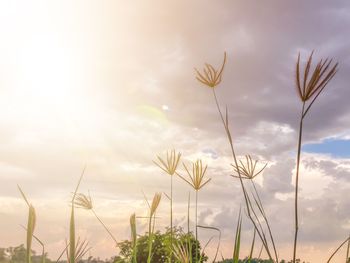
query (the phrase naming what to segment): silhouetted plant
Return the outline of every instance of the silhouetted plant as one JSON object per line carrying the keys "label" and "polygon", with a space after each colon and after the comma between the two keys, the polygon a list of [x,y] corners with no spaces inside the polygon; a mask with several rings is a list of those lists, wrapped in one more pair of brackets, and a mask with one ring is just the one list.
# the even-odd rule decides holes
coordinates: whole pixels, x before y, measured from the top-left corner
{"label": "silhouetted plant", "polygon": [[[199,72],[199,70],[195,69],[197,73],[196,79],[200,82],[208,87],[212,90],[216,106],[218,111],[226,133],[229,143],[234,163],[233,166],[237,168],[237,172],[238,176],[241,186],[244,197],[248,217],[252,223],[270,259],[272,259],[272,257],[267,240],[261,225],[259,218],[254,209],[248,193],[243,182],[242,169],[240,169],[233,143],[231,132],[229,126],[229,119],[227,107],[226,106],[225,117],[222,112],[215,91],[217,86],[221,83],[223,71],[226,64],[226,51],[224,54],[224,59],[220,70],[216,70],[211,64],[206,63],[202,73]],[[276,252],[275,257],[277,263],[278,263],[278,257]]]}
{"label": "silhouetted plant", "polygon": [[321,59],[316,65],[311,74],[311,77],[309,78],[312,61],[313,53],[312,51],[306,63],[305,68],[303,73],[300,73],[300,53],[298,56],[296,66],[296,85],[298,94],[300,99],[302,103],[302,107],[300,116],[299,131],[296,166],[295,189],[295,204],[294,208],[295,212],[295,230],[293,252],[293,263],[297,262],[296,261],[296,255],[298,232],[299,227],[298,206],[299,173],[301,152],[302,145],[303,123],[304,119],[309,111],[311,107],[318,97],[322,92],[329,82],[335,75],[337,72],[338,63],[332,64],[332,59]]}

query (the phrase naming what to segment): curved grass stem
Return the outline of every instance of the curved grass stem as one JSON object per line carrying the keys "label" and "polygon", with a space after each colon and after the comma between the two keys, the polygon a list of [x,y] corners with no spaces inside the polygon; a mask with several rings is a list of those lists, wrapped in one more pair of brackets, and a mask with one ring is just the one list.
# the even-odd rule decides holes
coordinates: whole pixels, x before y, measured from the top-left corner
{"label": "curved grass stem", "polygon": [[[270,260],[272,260],[271,252],[270,251],[268,245],[264,236],[263,231],[260,231],[256,223],[251,214],[251,210],[252,206],[247,192],[245,188],[240,170],[238,168],[238,171],[237,171],[241,186],[245,201],[247,211],[247,215],[253,225],[255,230],[257,231],[258,235],[261,240]],[[235,167],[239,167],[238,163],[233,144],[233,142],[231,134],[228,123],[228,117],[227,108],[226,110],[226,114],[225,119],[220,107],[215,91],[215,89],[212,89],[217,109],[219,113],[222,122],[224,126],[227,137],[229,141],[231,151],[235,166]],[[276,262],[278,263],[278,259],[276,257]]]}
{"label": "curved grass stem", "polygon": [[293,263],[297,262],[296,261],[296,257],[297,243],[299,226],[298,215],[298,201],[299,181],[300,160],[301,156],[302,139],[303,129],[303,121],[305,114],[304,109],[305,111],[305,102],[303,102],[300,120],[299,129],[298,143],[297,156],[296,167],[295,188],[295,202],[294,206],[295,214],[295,231],[294,235],[293,256]]}

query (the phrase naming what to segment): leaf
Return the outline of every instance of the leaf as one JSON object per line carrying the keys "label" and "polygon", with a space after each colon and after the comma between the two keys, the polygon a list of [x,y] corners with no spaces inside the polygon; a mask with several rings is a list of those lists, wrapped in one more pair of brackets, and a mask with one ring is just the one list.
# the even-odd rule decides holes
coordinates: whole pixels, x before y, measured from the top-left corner
{"label": "leaf", "polygon": [[241,227],[242,222],[241,209],[239,213],[238,219],[235,236],[234,250],[233,255],[233,263],[238,263],[239,261],[240,244],[241,238]]}

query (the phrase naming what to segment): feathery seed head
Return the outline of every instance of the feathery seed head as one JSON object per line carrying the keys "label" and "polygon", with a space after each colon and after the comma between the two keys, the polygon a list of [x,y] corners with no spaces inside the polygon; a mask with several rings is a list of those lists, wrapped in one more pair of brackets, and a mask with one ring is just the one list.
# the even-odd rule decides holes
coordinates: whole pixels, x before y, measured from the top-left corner
{"label": "feathery seed head", "polygon": [[[311,98],[320,94],[328,83],[335,75],[338,69],[338,63],[331,65],[333,61],[332,59],[321,59],[316,65],[311,74],[311,76],[309,79],[309,75],[312,62],[312,58],[314,51],[312,51],[306,63],[305,67],[304,72],[300,73],[300,52],[298,55],[296,66],[296,83],[298,94],[302,102],[306,102]],[[300,74],[303,74],[301,78]]]}
{"label": "feathery seed head", "polygon": [[150,209],[150,217],[152,217],[155,213],[158,207],[161,200],[161,198],[162,194],[160,193],[156,193],[153,198],[153,199]]}
{"label": "feathery seed head", "polygon": [[176,152],[173,148],[173,150],[167,152],[167,155],[166,160],[164,160],[159,156],[157,156],[159,163],[158,163],[155,161],[153,161],[157,166],[165,172],[170,175],[173,175],[176,171],[181,155],[181,153],[176,153]]}
{"label": "feathery seed head", "polygon": [[200,73],[195,67],[195,70],[197,74],[196,79],[203,84],[211,88],[215,88],[218,84],[219,85],[222,79],[222,74],[225,66],[226,60],[226,51],[224,54],[224,58],[223,63],[220,69],[221,70],[216,70],[213,66],[207,63],[205,63],[205,66],[203,70],[203,73]]}
{"label": "feathery seed head", "polygon": [[93,209],[93,206],[92,201],[90,196],[91,195],[87,196],[81,193],[78,193],[75,198],[74,203],[75,206],[79,208],[83,208],[84,209],[89,210]]}
{"label": "feathery seed head", "polygon": [[[245,162],[242,162],[242,160],[240,160],[238,166],[231,164],[233,166],[234,172],[238,173],[245,179],[252,179],[256,177],[258,175],[266,168],[267,164],[267,162],[260,170],[256,170],[256,166],[258,162],[258,160],[253,160],[250,155],[246,155],[245,158]],[[239,178],[239,176],[237,175],[230,175],[233,177]]]}
{"label": "feathery seed head", "polygon": [[204,180],[204,177],[207,169],[207,165],[203,166],[202,160],[197,160],[196,162],[192,163],[192,172],[190,172],[186,165],[183,162],[183,165],[190,179],[189,181],[181,176],[180,177],[184,180],[191,186],[192,186],[194,190],[198,191],[199,190],[207,184],[211,179],[211,178]]}

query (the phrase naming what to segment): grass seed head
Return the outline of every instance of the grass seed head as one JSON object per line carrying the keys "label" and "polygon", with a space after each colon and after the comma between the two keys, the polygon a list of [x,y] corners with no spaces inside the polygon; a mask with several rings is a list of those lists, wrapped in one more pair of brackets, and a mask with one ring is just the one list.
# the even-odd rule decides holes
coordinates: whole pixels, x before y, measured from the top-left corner
{"label": "grass seed head", "polygon": [[211,64],[205,63],[205,66],[202,73],[200,73],[198,69],[194,68],[197,74],[196,79],[203,84],[211,88],[214,88],[221,83],[223,71],[226,63],[226,51],[224,54],[224,58],[223,63],[220,69],[218,70],[214,68]]}
{"label": "grass seed head", "polygon": [[[242,177],[243,178],[248,179],[252,179],[256,177],[258,175],[263,172],[267,165],[267,162],[260,170],[256,169],[257,167],[258,160],[253,160],[250,155],[246,155],[245,157],[245,161],[244,163],[241,159],[239,162],[238,166],[231,164],[233,167],[234,172],[238,174],[239,173]],[[237,178],[239,178],[239,176],[237,175],[230,175]]]}
{"label": "grass seed head", "polygon": [[192,172],[190,172],[186,165],[183,162],[183,165],[190,179],[188,181],[186,178],[182,177],[180,177],[188,183],[188,184],[192,186],[194,190],[198,191],[199,190],[207,184],[211,179],[211,178],[205,180],[204,177],[207,169],[207,165],[204,166],[202,162],[202,160],[197,160],[196,162],[192,163]]}
{"label": "grass seed head", "polygon": [[181,155],[181,153],[176,153],[176,151],[174,149],[169,151],[168,150],[166,160],[162,159],[160,156],[157,156],[159,162],[155,161],[153,161],[157,166],[165,172],[170,175],[174,175],[176,171]]}
{"label": "grass seed head", "polygon": [[92,201],[90,195],[85,195],[82,193],[78,193],[75,198],[74,203],[74,205],[78,208],[82,208],[88,210],[94,209],[93,208],[93,206]]}
{"label": "grass seed head", "polygon": [[158,207],[161,200],[161,195],[163,194],[159,193],[156,193],[153,198],[153,199],[150,209],[150,217],[152,217],[155,213]]}
{"label": "grass seed head", "polygon": [[[302,102],[307,102],[311,97],[317,96],[321,93],[328,83],[335,75],[338,69],[338,62],[332,65],[333,59],[321,59],[316,65],[310,74],[310,70],[312,62],[313,52],[312,52],[309,57],[306,63],[304,71],[300,73],[300,52],[298,55],[296,66],[296,83],[298,94]],[[311,76],[309,79],[309,75]]]}

